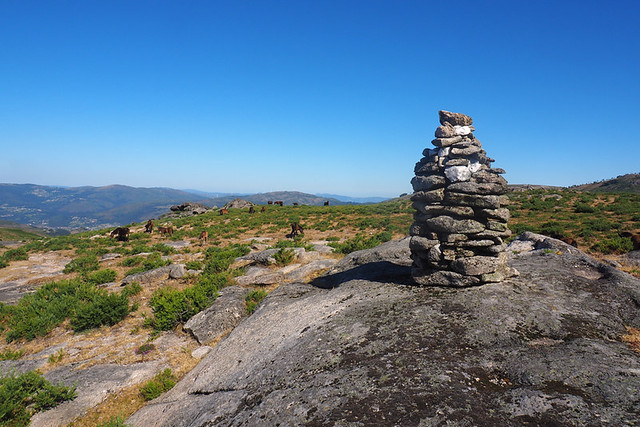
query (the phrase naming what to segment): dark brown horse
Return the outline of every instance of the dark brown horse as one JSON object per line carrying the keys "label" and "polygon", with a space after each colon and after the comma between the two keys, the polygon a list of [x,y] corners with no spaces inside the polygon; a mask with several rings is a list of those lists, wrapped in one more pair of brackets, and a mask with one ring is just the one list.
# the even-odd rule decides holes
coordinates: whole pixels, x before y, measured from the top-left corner
{"label": "dark brown horse", "polygon": [[169,234],[170,236],[173,234],[173,230],[172,227],[168,226],[170,227],[158,227],[158,231],[164,236],[165,234]]}
{"label": "dark brown horse", "polygon": [[304,231],[302,227],[299,223],[294,223],[296,222],[292,223],[291,224],[291,236],[294,237],[298,235],[299,234],[304,234]]}
{"label": "dark brown horse", "polygon": [[113,238],[115,237],[117,241],[123,241],[121,242],[127,241],[129,240],[130,230],[128,227],[118,227],[110,233],[110,237]]}
{"label": "dark brown horse", "polygon": [[153,230],[154,226],[153,220],[149,219],[145,226],[145,232],[151,234]]}
{"label": "dark brown horse", "polygon": [[219,210],[220,215],[230,214],[229,213],[229,211],[227,209],[223,208]]}

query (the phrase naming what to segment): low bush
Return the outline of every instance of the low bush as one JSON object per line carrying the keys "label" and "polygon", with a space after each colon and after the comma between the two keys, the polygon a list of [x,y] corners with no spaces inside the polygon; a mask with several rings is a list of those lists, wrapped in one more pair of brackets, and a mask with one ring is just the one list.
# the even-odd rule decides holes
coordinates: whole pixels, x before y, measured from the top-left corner
{"label": "low bush", "polygon": [[99,264],[97,256],[94,254],[88,254],[74,259],[65,266],[63,272],[67,274],[73,272],[86,273],[100,269],[99,268]]}
{"label": "low bush", "polygon": [[152,379],[145,383],[141,388],[140,392],[144,399],[147,401],[157,398],[158,396],[174,387],[176,383],[176,379],[169,368],[167,368],[160,372]]}
{"label": "low bush", "polygon": [[97,425],[96,427],[128,427],[129,425],[125,423],[125,418],[122,416],[115,416],[113,417],[112,417],[107,421],[103,423]]}
{"label": "low bush", "polygon": [[136,282],[133,282],[128,284],[122,289],[121,294],[127,297],[134,296],[140,293],[143,289],[141,285]]}
{"label": "low bush", "polygon": [[46,283],[34,293],[25,296],[14,306],[3,306],[0,312],[0,321],[4,322],[8,330],[6,338],[8,342],[20,339],[30,340],[47,334],[65,320],[70,318],[72,327],[77,331],[83,330],[104,325],[113,325],[125,317],[129,311],[127,296],[117,295],[110,295],[106,290],[97,288],[78,279]]}
{"label": "low bush", "polygon": [[3,352],[0,352],[0,361],[7,360],[16,360],[20,358],[23,354],[25,352],[22,350],[15,351],[7,350]]}
{"label": "low bush", "polygon": [[56,406],[65,401],[71,400],[76,397],[75,387],[67,387],[61,384],[53,385],[38,373],[31,371],[20,375],[10,374],[0,378],[0,425],[7,426],[27,426],[30,422],[31,417],[36,413]]}
{"label": "low bush", "polygon": [[247,314],[251,315],[255,310],[258,304],[267,296],[267,292],[261,288],[257,290],[253,290],[249,292],[245,298]]}
{"label": "low bush", "polygon": [[291,264],[295,257],[295,253],[292,249],[288,248],[281,248],[272,256],[275,260],[277,265],[281,266],[285,266]]}
{"label": "low bush", "polygon": [[630,239],[617,236],[611,238],[605,239],[592,245],[590,249],[596,251],[606,254],[621,253],[625,253],[633,250],[633,244]]}
{"label": "low bush", "polygon": [[138,267],[133,268],[127,271],[125,275],[130,275],[144,272],[148,271],[171,264],[171,260],[164,260],[159,253],[155,253],[148,256],[142,261],[142,265]]}
{"label": "low bush", "polygon": [[27,250],[23,247],[12,249],[7,251],[3,254],[1,258],[8,263],[12,261],[24,260],[28,260],[28,255]]}
{"label": "low bush", "polygon": [[106,291],[96,292],[91,301],[84,304],[80,304],[75,314],[71,319],[71,325],[76,332],[78,332],[103,326],[110,326],[114,325],[125,318],[129,314],[130,310],[128,303],[128,299],[126,295],[109,294]]}
{"label": "low bush", "polygon": [[390,232],[386,231],[367,237],[362,234],[358,234],[352,239],[346,240],[343,242],[335,242],[329,243],[329,246],[333,247],[335,252],[346,254],[356,251],[375,247],[390,240],[392,236]]}
{"label": "low bush", "polygon": [[89,273],[86,277],[86,282],[95,285],[99,285],[107,283],[114,282],[116,278],[117,274],[115,270],[109,269],[104,269]]}
{"label": "low bush", "polygon": [[186,269],[191,270],[202,270],[203,266],[203,263],[200,261],[188,261],[185,265]]}

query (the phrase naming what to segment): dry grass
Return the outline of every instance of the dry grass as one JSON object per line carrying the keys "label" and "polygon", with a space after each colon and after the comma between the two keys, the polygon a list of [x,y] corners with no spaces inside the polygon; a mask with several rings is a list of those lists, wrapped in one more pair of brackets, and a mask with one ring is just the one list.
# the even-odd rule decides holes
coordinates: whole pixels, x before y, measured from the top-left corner
{"label": "dry grass", "polygon": [[632,349],[640,354],[640,329],[635,328],[627,327],[627,334],[622,337],[623,341],[629,344]]}

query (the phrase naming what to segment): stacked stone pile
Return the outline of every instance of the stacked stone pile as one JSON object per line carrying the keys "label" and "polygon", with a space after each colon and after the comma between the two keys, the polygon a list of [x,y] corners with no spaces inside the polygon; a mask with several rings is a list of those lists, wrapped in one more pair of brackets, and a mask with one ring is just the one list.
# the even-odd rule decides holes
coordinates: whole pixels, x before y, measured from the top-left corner
{"label": "stacked stone pile", "polygon": [[424,285],[463,287],[479,285],[490,282],[498,282],[516,273],[507,266],[504,239],[511,234],[507,226],[509,211],[505,207],[509,200],[504,194],[507,190],[507,182],[501,175],[506,171],[490,167],[493,160],[487,156],[480,143],[473,135],[472,118],[463,114],[439,111],[441,125],[436,130],[432,149],[428,148],[423,151],[424,156],[416,165],[412,182],[414,193],[411,198],[416,211],[411,229],[412,277],[416,283]]}

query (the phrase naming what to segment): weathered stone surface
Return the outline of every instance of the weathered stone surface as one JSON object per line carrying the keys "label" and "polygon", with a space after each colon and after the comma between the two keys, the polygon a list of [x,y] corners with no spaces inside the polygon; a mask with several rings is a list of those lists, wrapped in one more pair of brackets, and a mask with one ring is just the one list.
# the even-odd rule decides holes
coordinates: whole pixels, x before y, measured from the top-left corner
{"label": "weathered stone surface", "polygon": [[445,161],[445,165],[446,167],[455,166],[469,166],[471,162],[469,159],[463,158],[453,158],[451,159],[447,159],[446,163]]}
{"label": "weathered stone surface", "polygon": [[439,171],[440,168],[437,163],[433,162],[428,162],[424,163],[418,163],[414,169],[414,173],[417,175],[430,175],[434,173],[435,172]]}
{"label": "weathered stone surface", "polygon": [[477,221],[469,219],[455,219],[449,216],[444,215],[429,219],[426,222],[427,226],[439,233],[477,233],[482,231],[486,228],[483,224]]}
{"label": "weathered stone surface", "polygon": [[169,278],[171,271],[175,269],[175,266],[169,265],[170,266],[161,267],[145,272],[135,274],[127,276],[121,282],[122,286],[131,283],[136,282],[140,284],[144,284],[152,282]]}
{"label": "weathered stone surface", "polygon": [[[337,419],[368,425],[407,425],[407,419],[426,425],[458,424],[463,425],[603,425],[624,425],[637,418],[640,384],[640,359],[620,337],[628,333],[626,327],[640,328],[640,314],[636,306],[640,298],[640,281],[581,254],[549,255],[540,250],[515,256],[511,262],[522,274],[499,283],[460,289],[434,289],[430,287],[412,287],[381,276],[367,280],[342,281],[329,291],[299,284],[284,285],[270,293],[257,311],[217,345],[206,358],[171,390],[145,406],[126,422],[134,426],[147,426],[150,419],[156,426],[257,425],[334,425]],[[381,381],[382,374],[403,381]],[[600,279],[586,279],[597,273]]]}
{"label": "weathered stone surface", "polygon": [[473,123],[473,119],[469,116],[460,113],[456,113],[443,110],[442,109],[439,113],[440,124],[448,123],[454,126],[471,126]]}
{"label": "weathered stone surface", "polygon": [[243,320],[247,315],[246,310],[245,297],[248,293],[249,289],[238,286],[230,286],[222,289],[219,293],[219,296],[210,307],[192,317],[184,326],[184,330],[193,335],[200,345],[204,345],[208,344],[229,332]]}
{"label": "weathered stone surface", "polygon": [[481,183],[469,181],[465,182],[455,182],[447,186],[447,190],[453,192],[465,193],[469,194],[490,195],[498,195],[502,194],[508,190],[507,186],[496,183]]}
{"label": "weathered stone surface", "polygon": [[452,271],[442,270],[435,270],[431,272],[412,271],[412,277],[417,284],[431,286],[462,288],[466,287],[475,286],[481,284],[479,279],[475,277],[463,275]]}
{"label": "weathered stone surface", "polygon": [[433,175],[429,176],[416,176],[412,179],[411,183],[415,192],[432,190],[445,185],[446,181],[444,177],[437,175]]}
{"label": "weathered stone surface", "polygon": [[415,251],[427,252],[431,248],[439,244],[438,240],[429,239],[419,236],[412,236],[410,239],[410,250]]}
{"label": "weathered stone surface", "polygon": [[498,220],[505,223],[509,221],[510,215],[510,211],[505,208],[500,208],[496,209],[480,209],[479,214],[485,217]]}
{"label": "weathered stone surface", "polygon": [[107,253],[100,258],[99,262],[104,262],[109,261],[123,257],[122,256],[122,254],[116,253]]}
{"label": "weathered stone surface", "polygon": [[254,204],[253,203],[243,199],[242,199],[237,198],[225,204],[223,208],[226,209],[247,209],[252,206],[254,206]]}
{"label": "weathered stone surface", "polygon": [[475,257],[459,258],[452,262],[451,267],[454,271],[461,274],[475,276],[494,272],[498,270],[501,264],[506,263],[506,259],[498,257],[482,256],[473,256]]}
{"label": "weathered stone surface", "polygon": [[417,206],[416,207],[414,203],[414,208],[425,213],[427,215],[434,216],[439,215],[454,216],[466,218],[470,218],[475,216],[473,208],[465,206],[452,206],[430,205],[426,205],[421,209],[417,209],[421,206]]}
{"label": "weathered stone surface", "polygon": [[428,203],[432,203],[439,202],[444,200],[444,188],[440,188],[430,191],[423,191],[415,192],[411,197],[411,201],[423,201]]}
{"label": "weathered stone surface", "polygon": [[456,156],[460,157],[463,156],[467,157],[483,151],[481,147],[473,145],[470,146],[465,148],[460,148],[452,147],[451,151],[450,152],[451,156]]}
{"label": "weathered stone surface", "polygon": [[449,138],[458,135],[457,129],[452,125],[448,123],[444,123],[443,125],[437,127],[437,128],[435,132],[435,137],[438,138]]}
{"label": "weathered stone surface", "polygon": [[454,137],[446,138],[437,138],[433,140],[432,139],[432,144],[437,147],[448,147],[454,144],[458,143],[462,141],[462,137],[460,136],[452,136]]}
{"label": "weathered stone surface", "polygon": [[470,206],[480,208],[485,208],[496,209],[501,207],[501,201],[498,195],[478,195],[450,192],[445,192],[445,197],[444,202],[447,203],[464,206]]}

